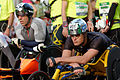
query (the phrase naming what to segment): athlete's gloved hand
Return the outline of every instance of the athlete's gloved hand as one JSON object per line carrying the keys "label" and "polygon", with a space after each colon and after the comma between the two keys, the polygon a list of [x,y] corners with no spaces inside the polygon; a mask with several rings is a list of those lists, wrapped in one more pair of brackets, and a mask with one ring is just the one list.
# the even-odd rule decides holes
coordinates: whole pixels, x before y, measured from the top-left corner
{"label": "athlete's gloved hand", "polygon": [[42,43],[37,46],[37,47],[40,52],[43,52],[43,50],[42,50],[44,46],[44,44]]}
{"label": "athlete's gloved hand", "polygon": [[16,44],[18,48],[21,48],[21,40],[17,38],[13,38],[11,39],[13,44]]}
{"label": "athlete's gloved hand", "polygon": [[41,44],[38,44],[38,46],[33,47],[33,51],[38,52],[43,52],[46,47],[46,45],[45,47],[43,43],[39,43]]}

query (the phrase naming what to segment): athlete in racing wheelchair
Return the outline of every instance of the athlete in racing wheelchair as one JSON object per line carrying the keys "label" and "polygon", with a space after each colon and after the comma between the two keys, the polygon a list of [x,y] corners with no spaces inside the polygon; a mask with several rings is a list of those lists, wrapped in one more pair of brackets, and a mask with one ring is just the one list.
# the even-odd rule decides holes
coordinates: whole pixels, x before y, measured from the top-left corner
{"label": "athlete in racing wheelchair", "polygon": [[[31,51],[32,53],[32,51],[39,52],[40,48],[40,46],[47,45],[47,46],[51,44],[52,43],[48,33],[47,30],[46,25],[44,21],[38,18],[32,18],[32,16],[34,12],[32,6],[26,3],[21,3],[16,6],[16,10],[15,12],[17,17],[19,21],[18,25],[15,27],[15,31],[17,38],[13,38],[10,40],[12,40],[11,42],[17,46],[19,48],[23,48],[27,51]],[[15,59],[10,62],[14,61],[15,63]],[[14,64],[15,64],[14,62],[13,66],[14,68]]]}
{"label": "athlete in racing wheelchair", "polygon": [[[74,19],[69,25],[68,27],[69,35],[66,41],[62,55],[62,57],[59,57],[55,58],[51,57],[46,60],[46,64],[50,67],[52,67],[59,63],[63,64],[61,65],[68,64],[74,67],[74,71],[73,71],[76,75],[83,72],[84,70],[80,67],[84,67],[87,71],[87,66],[91,67],[89,72],[93,73],[90,71],[95,70],[99,72],[102,71],[105,73],[106,71],[100,66],[102,66],[107,69],[107,74],[108,80],[118,80],[120,76],[119,73],[120,73],[119,64],[120,66],[119,60],[120,62],[120,54],[119,52],[120,50],[115,43],[110,40],[107,36],[101,33],[97,32],[86,32],[87,28],[87,25],[85,21],[81,19]],[[72,51],[73,49],[81,54],[78,56],[74,56],[72,55]],[[97,65],[100,61],[102,64]],[[101,74],[95,74],[99,76]],[[105,75],[103,74],[103,76],[107,76]],[[88,80],[90,80],[89,78]],[[97,69],[99,70],[96,70]]]}

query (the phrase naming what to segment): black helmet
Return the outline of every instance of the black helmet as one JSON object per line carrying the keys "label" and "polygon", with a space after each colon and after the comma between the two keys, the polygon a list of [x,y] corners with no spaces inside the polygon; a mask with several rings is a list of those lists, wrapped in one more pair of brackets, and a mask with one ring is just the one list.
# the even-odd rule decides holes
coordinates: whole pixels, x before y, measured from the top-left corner
{"label": "black helmet", "polygon": [[33,8],[30,4],[26,3],[21,3],[17,5],[16,8],[16,15],[19,16],[20,15],[21,16],[25,16],[25,15],[29,17],[32,17],[33,13],[34,13]]}

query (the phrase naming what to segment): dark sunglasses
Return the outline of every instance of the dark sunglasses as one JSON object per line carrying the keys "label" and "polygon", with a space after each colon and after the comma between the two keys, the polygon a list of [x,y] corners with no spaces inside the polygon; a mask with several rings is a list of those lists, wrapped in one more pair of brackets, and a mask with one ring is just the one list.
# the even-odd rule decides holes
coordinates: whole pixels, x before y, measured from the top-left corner
{"label": "dark sunglasses", "polygon": [[79,37],[81,35],[79,34],[75,35],[69,35],[72,37]]}
{"label": "dark sunglasses", "polygon": [[25,15],[25,13],[21,12],[19,12],[16,14],[18,18],[18,16],[24,17]]}

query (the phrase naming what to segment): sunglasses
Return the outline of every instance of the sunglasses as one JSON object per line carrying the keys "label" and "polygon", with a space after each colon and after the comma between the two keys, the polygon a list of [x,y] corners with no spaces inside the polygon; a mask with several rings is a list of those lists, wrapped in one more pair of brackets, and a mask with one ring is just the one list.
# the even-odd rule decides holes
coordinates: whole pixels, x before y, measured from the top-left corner
{"label": "sunglasses", "polygon": [[25,15],[25,13],[21,12],[19,12],[16,14],[18,18],[18,16],[24,17]]}
{"label": "sunglasses", "polygon": [[76,37],[77,38],[81,35],[79,34],[75,35],[69,35],[72,37]]}

